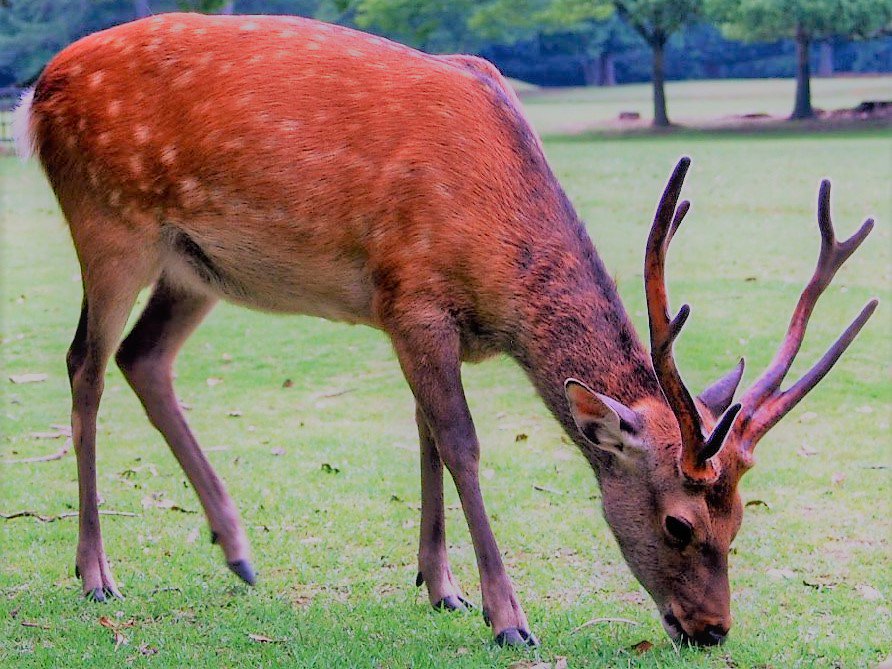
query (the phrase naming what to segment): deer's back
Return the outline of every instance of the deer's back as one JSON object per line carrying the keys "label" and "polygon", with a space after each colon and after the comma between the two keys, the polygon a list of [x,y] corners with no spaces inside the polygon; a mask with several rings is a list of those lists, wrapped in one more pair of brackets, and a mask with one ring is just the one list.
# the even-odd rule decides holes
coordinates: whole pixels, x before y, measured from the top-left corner
{"label": "deer's back", "polygon": [[[533,182],[549,177],[539,145],[517,108],[516,99],[490,64],[471,57],[433,57],[374,36],[305,19],[276,17],[218,17],[172,14],[145,19],[86,37],[55,57],[37,84],[33,106],[36,147],[71,225],[76,245],[83,236],[74,228],[96,226],[89,235],[114,236],[137,228],[145,246],[162,249],[163,268],[186,281],[196,279],[227,297],[263,309],[303,312],[351,321],[376,323],[376,289],[411,279],[431,290],[449,290],[457,301],[489,289],[480,283],[481,268],[492,274],[501,257],[507,264],[518,239],[527,238],[532,195],[543,190]],[[87,200],[102,216],[79,216],[78,205]]]}

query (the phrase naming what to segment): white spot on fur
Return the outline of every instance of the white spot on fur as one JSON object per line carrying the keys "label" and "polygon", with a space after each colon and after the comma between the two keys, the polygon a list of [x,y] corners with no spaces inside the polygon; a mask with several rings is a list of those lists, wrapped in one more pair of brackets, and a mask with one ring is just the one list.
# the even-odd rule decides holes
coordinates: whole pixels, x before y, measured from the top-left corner
{"label": "white spot on fur", "polygon": [[101,146],[109,146],[111,138],[110,133],[106,132],[102,132],[97,135],[96,139],[97,143]]}
{"label": "white spot on fur", "polygon": [[240,25],[240,30],[247,31],[251,31],[255,30],[260,26],[255,22],[247,22]]}
{"label": "white spot on fur", "polygon": [[347,54],[354,57],[361,57],[363,56],[363,52],[361,50],[353,48],[351,48],[347,50]]}
{"label": "white spot on fur", "polygon": [[31,128],[30,112],[34,94],[34,90],[32,87],[24,92],[13,114],[13,135],[15,143],[16,153],[22,161],[26,161],[33,153],[35,149]]}
{"label": "white spot on fur", "polygon": [[121,200],[121,194],[119,190],[112,190],[109,196],[109,204],[113,207],[119,207]]}
{"label": "white spot on fur", "polygon": [[144,125],[139,124],[134,127],[134,137],[138,144],[145,144],[149,139],[150,135],[150,131],[148,127]]}
{"label": "white spot on fur", "polygon": [[181,88],[185,87],[191,84],[193,80],[194,76],[194,72],[190,70],[183,70],[174,78],[173,82],[176,87]]}
{"label": "white spot on fur", "polygon": [[72,76],[76,76],[80,75],[83,71],[83,67],[81,63],[76,63],[70,67],[69,71]]}
{"label": "white spot on fur", "polygon": [[186,25],[182,23],[177,23],[172,26],[171,25],[170,31],[176,33],[183,31],[186,27]]}
{"label": "white spot on fur", "polygon": [[121,107],[121,102],[118,100],[113,100],[108,104],[107,111],[110,117],[116,117],[120,113]]}
{"label": "white spot on fur", "polygon": [[312,50],[318,50],[322,47],[319,43],[310,41],[306,44],[306,48]]}
{"label": "white spot on fur", "polygon": [[98,87],[102,82],[104,78],[105,74],[103,70],[98,70],[89,75],[89,83],[91,87]]}
{"label": "white spot on fur", "polygon": [[207,33],[206,29],[202,28],[198,28],[193,31],[193,34],[198,35],[203,35]]}
{"label": "white spot on fur", "polygon": [[258,54],[251,57],[249,60],[250,63],[255,64],[259,63],[263,61],[263,56]]}
{"label": "white spot on fur", "polygon": [[174,145],[168,145],[162,150],[161,154],[160,159],[163,164],[167,166],[171,166],[175,162],[177,155],[177,151]]}
{"label": "white spot on fur", "polygon": [[179,181],[179,188],[181,196],[181,202],[184,208],[192,208],[202,205],[206,199],[205,195],[198,180],[191,177],[187,177]]}
{"label": "white spot on fur", "polygon": [[295,31],[291,30],[285,30],[281,32],[280,31],[279,36],[283,38],[290,38],[296,36],[297,34]]}
{"label": "white spot on fur", "polygon": [[141,157],[137,154],[132,154],[129,160],[131,170],[135,176],[141,175],[143,167]]}

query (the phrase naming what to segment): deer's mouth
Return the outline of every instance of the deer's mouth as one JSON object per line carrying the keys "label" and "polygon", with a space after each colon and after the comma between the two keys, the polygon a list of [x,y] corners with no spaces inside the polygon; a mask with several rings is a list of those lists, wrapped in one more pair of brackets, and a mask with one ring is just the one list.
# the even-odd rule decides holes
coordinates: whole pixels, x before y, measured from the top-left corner
{"label": "deer's mouth", "polygon": [[720,629],[718,626],[710,625],[700,632],[692,635],[686,631],[678,617],[673,613],[671,605],[662,613],[661,621],[664,628],[673,641],[700,646],[708,646],[719,645],[724,643],[727,633],[727,628]]}

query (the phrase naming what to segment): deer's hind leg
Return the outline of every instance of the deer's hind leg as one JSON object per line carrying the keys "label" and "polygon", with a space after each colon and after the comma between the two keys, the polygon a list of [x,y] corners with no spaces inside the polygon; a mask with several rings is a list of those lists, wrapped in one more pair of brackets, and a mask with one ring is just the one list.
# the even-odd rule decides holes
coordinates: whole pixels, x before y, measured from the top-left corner
{"label": "deer's hind leg", "polygon": [[77,462],[79,493],[79,537],[76,556],[76,574],[81,578],[84,596],[103,602],[108,596],[121,597],[108,563],[100,530],[96,466],[96,419],[104,385],[104,375],[109,357],[114,352],[140,289],[151,282],[153,267],[152,259],[144,256],[135,259],[115,254],[115,245],[111,241],[100,249],[94,244],[95,255],[91,255],[91,247],[79,244],[75,234],[75,241],[81,262],[84,291],[84,296],[80,318],[76,333],[67,355],[67,363],[72,395],[72,436]]}
{"label": "deer's hind leg", "polygon": [[210,526],[212,541],[221,545],[230,569],[248,583],[253,584],[256,577],[250,563],[249,546],[235,505],[192,434],[175,395],[172,382],[172,369],[175,358],[182,345],[216,303],[217,299],[199,290],[172,283],[163,274],[156,284],[150,299],[138,322],[122,344],[116,356],[116,362],[141,402],[152,425],[162,434],[195,490],[204,509]]}

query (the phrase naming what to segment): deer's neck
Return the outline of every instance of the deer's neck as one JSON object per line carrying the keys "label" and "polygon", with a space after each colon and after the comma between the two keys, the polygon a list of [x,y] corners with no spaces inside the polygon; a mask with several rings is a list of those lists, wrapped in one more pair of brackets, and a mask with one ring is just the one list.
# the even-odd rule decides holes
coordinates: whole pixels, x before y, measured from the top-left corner
{"label": "deer's neck", "polygon": [[528,374],[547,406],[597,470],[600,452],[583,441],[572,419],[564,391],[564,383],[569,378],[576,378],[597,391],[629,405],[642,398],[661,395],[648,354],[638,337],[611,278],[579,222],[574,225],[570,249],[563,249],[559,254],[537,253],[523,270],[519,282],[528,298],[518,308],[520,318],[513,355]]}

